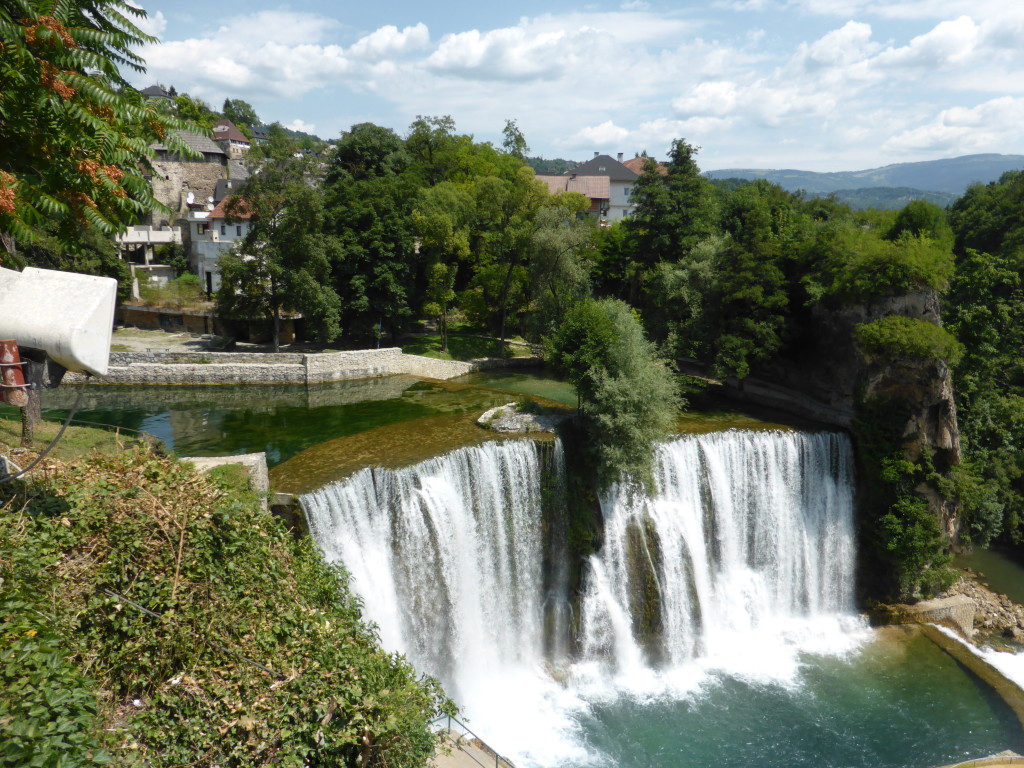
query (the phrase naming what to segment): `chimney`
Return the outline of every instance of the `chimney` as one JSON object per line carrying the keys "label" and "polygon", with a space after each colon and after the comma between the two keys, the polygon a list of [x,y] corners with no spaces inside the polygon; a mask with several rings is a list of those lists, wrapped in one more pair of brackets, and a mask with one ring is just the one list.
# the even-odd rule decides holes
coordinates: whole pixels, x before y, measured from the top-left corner
{"label": "chimney", "polygon": [[617,154],[617,161],[621,163],[623,160],[623,154],[624,153],[620,152],[618,153]]}
{"label": "chimney", "polygon": [[594,154],[594,158],[595,158],[599,157],[600,153],[599,151],[595,151]]}

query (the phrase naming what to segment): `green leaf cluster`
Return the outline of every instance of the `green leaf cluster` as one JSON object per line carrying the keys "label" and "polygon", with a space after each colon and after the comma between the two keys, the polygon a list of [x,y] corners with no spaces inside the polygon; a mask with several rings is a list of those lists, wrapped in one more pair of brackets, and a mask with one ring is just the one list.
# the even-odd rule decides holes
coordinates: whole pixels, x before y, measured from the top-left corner
{"label": "green leaf cluster", "polygon": [[920,360],[942,360],[955,367],[963,355],[964,347],[955,337],[943,328],[926,321],[898,315],[889,315],[867,323],[858,324],[854,329],[854,337],[860,349],[870,358],[879,358],[891,361]]}
{"label": "green leaf cluster", "polygon": [[865,476],[858,481],[862,497],[860,505],[859,530],[861,572],[859,576],[860,588],[867,594],[903,600],[932,595],[949,587],[957,576],[948,567],[951,560],[948,544],[928,503],[917,491],[926,484],[940,487],[950,497],[953,490],[944,487],[949,481],[927,452],[911,458],[905,449],[905,426],[908,420],[908,404],[896,399],[870,398],[859,401],[852,429]]}
{"label": "green leaf cluster", "polygon": [[558,332],[549,341],[549,362],[574,385],[579,399],[579,420],[586,438],[580,443],[591,459],[590,470],[598,488],[604,488],[615,482],[632,481],[653,487],[652,467],[654,444],[672,429],[679,409],[683,403],[672,369],[659,357],[653,344],[647,340],[636,314],[622,301],[588,299],[578,303],[568,311]]}
{"label": "green leaf cluster", "polygon": [[45,221],[56,224],[54,235],[68,246],[76,243],[84,226],[109,235],[153,209],[155,201],[144,171],[152,154],[149,144],[162,140],[184,155],[191,153],[172,133],[185,123],[148,102],[127,83],[121,68],[144,71],[134,47],[155,41],[135,24],[146,15],[141,8],[120,0],[45,2],[41,0],[2,0],[0,8],[0,233],[21,242],[32,242]]}
{"label": "green leaf cluster", "polygon": [[293,539],[278,520],[262,510],[255,494],[225,485],[227,477],[206,479],[185,466],[140,450],[111,458],[96,458],[62,469],[53,486],[2,486],[4,513],[0,518],[0,604],[4,613],[0,698],[6,733],[19,733],[25,748],[44,756],[58,738],[69,744],[63,764],[86,765],[110,755],[119,765],[257,766],[268,765],[421,766],[433,753],[436,739],[428,724],[439,711],[453,708],[435,681],[420,678],[404,658],[381,650],[374,627],[365,624],[342,569],[325,564],[309,538]]}
{"label": "green leaf cluster", "polygon": [[1005,543],[1024,543],[1024,451],[1024,371],[1024,288],[1021,275],[1024,271],[1024,172],[1009,172],[992,184],[972,186],[949,210],[956,243],[957,269],[944,312],[948,326],[965,346],[965,354],[955,373],[958,414],[965,457],[965,479],[960,485],[966,532],[972,541],[983,544],[999,535]]}

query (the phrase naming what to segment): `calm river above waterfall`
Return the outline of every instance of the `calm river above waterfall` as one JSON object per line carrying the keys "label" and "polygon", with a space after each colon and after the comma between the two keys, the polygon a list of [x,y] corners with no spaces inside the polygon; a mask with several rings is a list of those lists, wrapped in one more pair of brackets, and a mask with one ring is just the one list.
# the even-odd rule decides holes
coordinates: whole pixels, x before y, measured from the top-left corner
{"label": "calm river above waterfall", "polygon": [[[695,434],[738,427],[745,431],[679,438],[661,448],[659,495],[653,499],[612,493],[602,500],[607,540],[589,559],[579,600],[565,592],[565,574],[557,573],[557,521],[544,517],[539,463],[558,468],[558,445],[494,439],[473,424],[479,412],[527,394],[574,405],[570,387],[542,376],[502,372],[442,384],[394,376],[318,387],[88,388],[78,418],[153,433],[181,456],[266,451],[277,487],[304,493],[328,486],[305,499],[314,534],[328,556],[344,562],[386,646],[407,653],[424,671],[438,676],[465,709],[470,726],[523,768],[534,766],[714,766],[926,768],[1024,746],[1020,724],[999,698],[926,639],[898,630],[870,631],[855,614],[852,599],[852,477],[848,442],[838,435],[800,433],[729,412],[688,417],[680,427]],[[73,400],[74,390],[51,392],[43,404],[55,416]]]}

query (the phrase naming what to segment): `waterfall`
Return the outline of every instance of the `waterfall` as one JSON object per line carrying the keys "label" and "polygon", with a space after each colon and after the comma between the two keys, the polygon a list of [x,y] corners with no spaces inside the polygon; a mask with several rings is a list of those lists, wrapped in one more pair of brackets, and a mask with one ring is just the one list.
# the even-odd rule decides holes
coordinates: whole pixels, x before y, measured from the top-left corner
{"label": "waterfall", "polygon": [[[587,757],[571,750],[572,715],[598,688],[636,692],[680,675],[692,681],[696,670],[725,669],[738,674],[788,675],[798,664],[796,653],[822,637],[808,628],[822,621],[841,635],[840,619],[853,611],[853,453],[844,434],[732,431],[679,437],[659,446],[656,459],[657,494],[650,498],[627,486],[613,486],[600,501],[604,524],[603,546],[585,562],[579,595],[566,594],[569,577],[559,500],[560,454],[530,440],[510,440],[467,447],[405,469],[367,469],[301,498],[313,536],[329,560],[341,560],[387,648],[405,653],[422,670],[437,677],[499,749],[521,750],[525,731],[533,743],[548,740],[535,754],[517,754],[533,765],[583,763]],[[570,664],[564,664],[569,645],[576,649]]]}

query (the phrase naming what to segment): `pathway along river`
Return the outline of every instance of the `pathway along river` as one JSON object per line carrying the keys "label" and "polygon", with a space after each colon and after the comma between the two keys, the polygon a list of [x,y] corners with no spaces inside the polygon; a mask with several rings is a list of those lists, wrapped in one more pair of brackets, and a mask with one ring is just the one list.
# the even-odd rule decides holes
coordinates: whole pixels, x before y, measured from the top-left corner
{"label": "pathway along river", "polygon": [[[570,600],[557,552],[564,544],[557,509],[541,486],[542,465],[559,472],[558,447],[527,440],[485,441],[467,425],[480,410],[515,397],[461,383],[441,385],[394,378],[313,389],[91,390],[88,418],[156,432],[181,453],[237,453],[266,449],[279,477],[305,489],[336,481],[305,498],[315,536],[327,555],[345,563],[386,646],[405,652],[426,672],[437,675],[465,708],[471,727],[524,768],[531,766],[872,766],[935,766],[1024,745],[1019,725],[1005,704],[927,640],[895,630],[872,633],[856,615],[852,603],[852,478],[849,446],[844,436],[775,430],[719,432],[679,437],[659,449],[659,494],[651,500],[618,490],[601,500],[607,528],[604,546],[589,559],[581,601]],[[567,390],[544,380],[509,378],[509,389],[537,388],[566,399]],[[718,415],[692,428],[754,426],[740,415]],[[355,471],[351,454],[375,464],[383,451],[393,468]]]}

